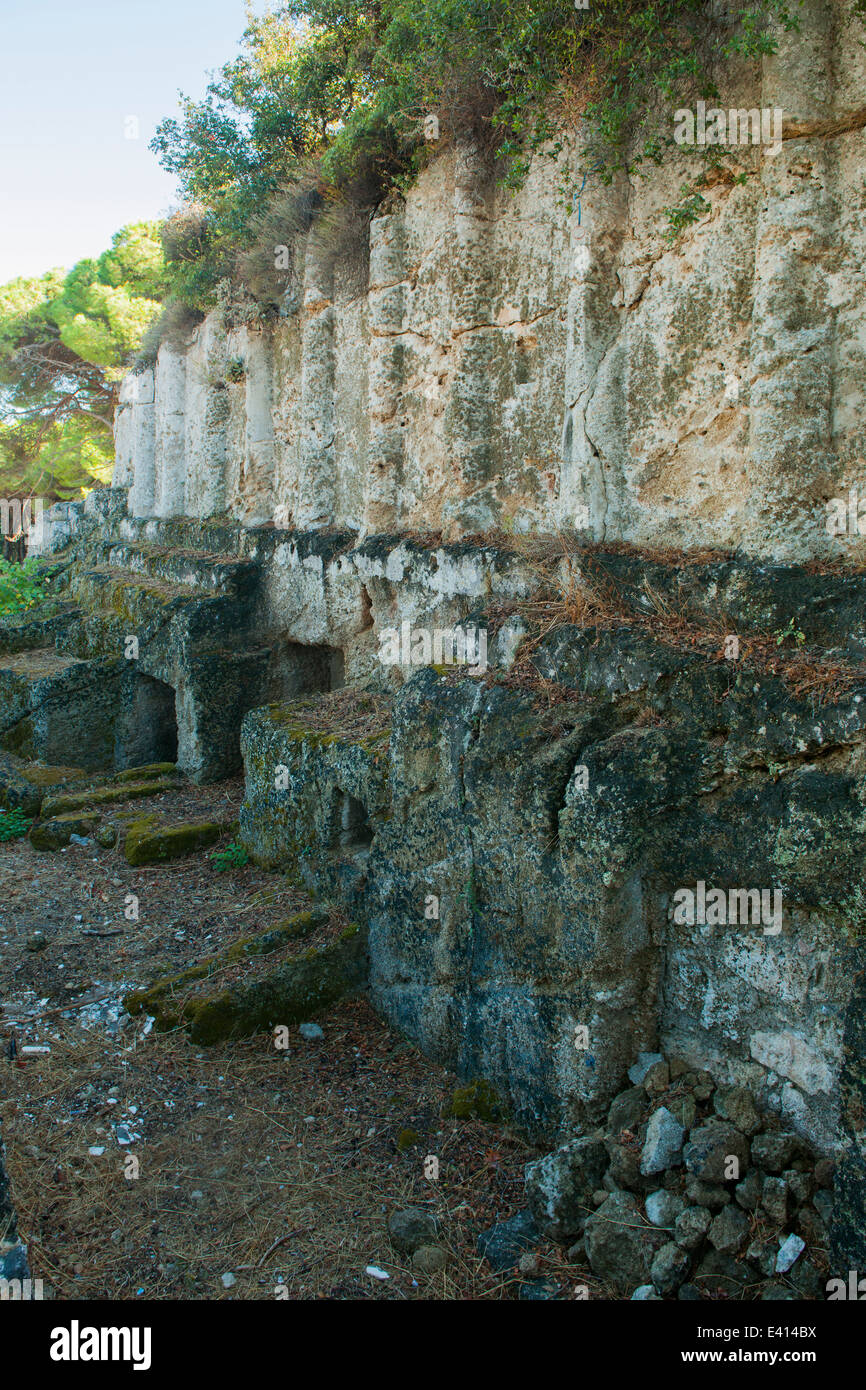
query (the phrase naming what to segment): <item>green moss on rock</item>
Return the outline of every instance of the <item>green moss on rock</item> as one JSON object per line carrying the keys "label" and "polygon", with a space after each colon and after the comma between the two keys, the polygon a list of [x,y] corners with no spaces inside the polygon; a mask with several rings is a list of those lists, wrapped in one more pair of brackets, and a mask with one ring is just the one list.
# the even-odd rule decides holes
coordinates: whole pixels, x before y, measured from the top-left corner
{"label": "green moss on rock", "polygon": [[129,783],[119,787],[101,787],[74,793],[48,797],[43,804],[43,814],[50,815],[66,813],[88,806],[96,806],[116,803],[128,800],[153,796],[173,789],[174,783],[166,781],[156,781],[141,783]]}
{"label": "green moss on rock", "polygon": [[269,1030],[280,1024],[288,1025],[303,1022],[335,1002],[364,988],[367,978],[366,939],[359,933],[349,942],[338,940],[283,964],[264,979],[234,987],[212,999],[196,1001],[189,1019],[190,1038],[195,1042],[208,1045],[230,1037],[242,1037]]}
{"label": "green moss on rock", "polygon": [[137,767],[129,768],[115,774],[113,780],[119,783],[167,777],[177,772],[176,764],[169,762],[157,762]]}
{"label": "green moss on rock", "polygon": [[204,822],[184,824],[157,829],[135,823],[128,829],[124,844],[124,853],[128,863],[134,866],[150,863],[164,862],[197,851],[214,843],[223,834],[223,827],[216,823]]}
{"label": "green moss on rock", "polygon": [[76,813],[59,816],[37,822],[31,828],[29,838],[35,850],[46,851],[57,850],[69,844],[73,834],[86,837],[92,834],[100,819],[98,812],[86,814]]}
{"label": "green moss on rock", "polygon": [[455,1090],[443,1107],[442,1113],[444,1118],[452,1117],[462,1119],[476,1118],[488,1123],[498,1122],[505,1118],[506,1109],[496,1089],[484,1079],[477,1079]]}
{"label": "green moss on rock", "polygon": [[[350,933],[279,964],[269,975],[249,981],[240,980],[211,994],[203,993],[179,1002],[177,997],[184,987],[215,974],[234,959],[233,948],[145,990],[132,991],[123,1002],[130,1015],[144,1011],[154,1016],[161,1032],[180,1025],[188,1027],[192,1041],[208,1045],[230,1038],[243,1037],[284,1025],[302,1022],[344,997],[360,992],[366,986],[368,969],[365,932],[358,928]],[[276,931],[253,939],[239,954],[261,954],[262,943]],[[288,931],[297,930],[297,919],[289,919]],[[298,914],[314,920],[315,914]]]}
{"label": "green moss on rock", "polygon": [[0,753],[0,806],[9,809],[19,808],[29,817],[34,818],[39,815],[44,796],[44,787],[69,785],[85,776],[83,770],[78,768],[44,765],[37,763],[21,763]]}
{"label": "green moss on rock", "polygon": [[71,766],[47,766],[35,763],[24,766],[20,770],[20,775],[26,780],[37,787],[44,787],[62,785],[82,778],[87,775],[84,769]]}
{"label": "green moss on rock", "polygon": [[[125,1006],[130,1013],[146,1012],[158,1016],[162,1008],[161,1001],[168,995],[175,994],[186,986],[216,973],[227,965],[242,959],[268,954],[284,948],[292,941],[302,939],[327,922],[330,913],[324,908],[315,908],[294,915],[266,931],[239,939],[224,950],[198,963],[155,983],[146,989],[131,992],[126,998]],[[359,930],[355,926],[353,936]]]}

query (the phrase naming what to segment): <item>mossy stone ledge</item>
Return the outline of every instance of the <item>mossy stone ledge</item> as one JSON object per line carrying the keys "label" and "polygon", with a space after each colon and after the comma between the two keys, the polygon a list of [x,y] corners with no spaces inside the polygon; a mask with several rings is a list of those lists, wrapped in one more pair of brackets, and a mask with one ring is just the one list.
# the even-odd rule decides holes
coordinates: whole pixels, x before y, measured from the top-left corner
{"label": "mossy stone ledge", "polygon": [[145,822],[133,822],[128,828],[124,842],[124,854],[128,863],[134,866],[164,862],[190,854],[214,844],[223,834],[224,828],[221,824],[213,822],[187,823],[173,826],[155,827],[149,817]]}
{"label": "mossy stone ledge", "polygon": [[331,939],[283,959],[267,973],[222,983],[219,978],[231,967],[246,959],[286,950],[328,920],[329,912],[319,908],[298,915],[268,932],[235,943],[207,961],[126,996],[123,1006],[133,1015],[144,1012],[154,1017],[160,1032],[184,1026],[193,1042],[208,1045],[306,1021],[344,998],[364,992],[368,978],[367,930],[354,922]]}
{"label": "mossy stone ledge", "polygon": [[73,834],[84,837],[92,836],[99,823],[100,817],[97,812],[87,813],[76,812],[39,821],[30,828],[29,838],[33,848],[42,851],[54,851],[69,845]]}

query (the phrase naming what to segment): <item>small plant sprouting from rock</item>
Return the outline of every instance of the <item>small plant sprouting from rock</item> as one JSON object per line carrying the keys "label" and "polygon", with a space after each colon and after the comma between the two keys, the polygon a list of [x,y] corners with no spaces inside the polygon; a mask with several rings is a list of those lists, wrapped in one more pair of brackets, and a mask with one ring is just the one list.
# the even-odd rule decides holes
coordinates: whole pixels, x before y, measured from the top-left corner
{"label": "small plant sprouting from rock", "polygon": [[209,856],[218,872],[225,872],[235,868],[244,867],[249,861],[249,856],[245,847],[239,842],[232,842],[222,850],[216,851]]}
{"label": "small plant sprouting from rock", "polygon": [[773,635],[776,641],[776,646],[782,646],[789,638],[794,641],[797,647],[802,647],[806,641],[805,634],[795,624],[793,616],[789,621],[786,627],[775,629]]}
{"label": "small plant sprouting from rock", "polygon": [[463,889],[458,895],[458,899],[464,901],[472,915],[479,910],[479,904],[476,889],[475,871],[473,866]]}
{"label": "small plant sprouting from rock", "polygon": [[712,208],[710,204],[697,190],[686,184],[681,187],[681,203],[666,209],[664,214],[669,224],[665,239],[672,241],[687,227],[695,223]]}
{"label": "small plant sprouting from rock", "polygon": [[227,364],[225,372],[225,378],[227,382],[234,384],[238,383],[244,380],[246,373],[246,369],[243,359],[239,357],[232,357]]}
{"label": "small plant sprouting from rock", "polygon": [[20,806],[8,811],[0,812],[0,844],[28,835],[32,819],[26,817]]}

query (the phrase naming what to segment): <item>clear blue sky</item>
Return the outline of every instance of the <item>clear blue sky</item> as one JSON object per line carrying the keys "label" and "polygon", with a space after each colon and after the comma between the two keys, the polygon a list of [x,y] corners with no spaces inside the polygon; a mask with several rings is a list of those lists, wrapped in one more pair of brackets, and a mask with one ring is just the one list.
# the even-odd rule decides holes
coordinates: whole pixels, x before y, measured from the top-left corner
{"label": "clear blue sky", "polygon": [[[244,0],[0,0],[0,285],[18,275],[31,275],[102,252],[114,231],[129,221],[156,218],[175,201],[174,181],[162,171],[147,145],[159,120],[176,113],[178,90],[195,97],[202,96],[210,72],[236,56],[246,21]],[[139,139],[124,138],[125,121],[132,115],[139,120]],[[257,14],[267,8],[261,1],[254,6]]]}

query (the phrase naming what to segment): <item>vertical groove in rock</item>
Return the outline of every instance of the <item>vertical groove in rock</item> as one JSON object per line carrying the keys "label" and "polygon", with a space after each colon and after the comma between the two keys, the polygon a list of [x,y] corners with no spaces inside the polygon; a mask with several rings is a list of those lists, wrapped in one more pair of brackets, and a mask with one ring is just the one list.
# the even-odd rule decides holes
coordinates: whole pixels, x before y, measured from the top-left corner
{"label": "vertical groove in rock", "polygon": [[494,328],[493,297],[494,271],[488,203],[492,181],[483,154],[471,139],[457,141],[454,169],[454,250],[451,266],[451,332],[455,347],[455,374],[449,416],[454,476],[453,493],[442,508],[446,529],[482,530],[494,524],[495,513],[494,482],[496,471],[496,423],[493,417],[494,377],[499,334]]}
{"label": "vertical groove in rock", "polygon": [[[628,383],[627,321],[614,305],[617,262],[627,215],[627,185],[624,179],[607,188],[589,176],[579,212],[574,205],[569,220],[569,277],[565,377],[565,416],[563,426],[560,495],[561,523],[566,526],[575,526],[593,539],[602,539],[615,531],[626,461],[621,455],[627,444],[627,432],[621,427],[626,415]],[[605,429],[607,447],[596,442],[594,425],[601,411],[607,417],[619,415],[619,429]]]}
{"label": "vertical groove in rock", "polygon": [[402,480],[403,458],[403,431],[400,414],[402,401],[404,348],[401,336],[404,326],[405,302],[405,229],[401,207],[372,220],[370,227],[370,267],[368,297],[369,319],[369,354],[368,405],[370,436],[366,460],[363,525],[365,533],[383,532],[397,525],[399,488]]}
{"label": "vertical groove in rock", "polygon": [[[814,497],[832,492],[836,463],[831,435],[831,381],[835,312],[827,298],[827,277],[836,253],[838,218],[831,192],[835,142],[814,139],[787,140],[776,155],[768,145],[759,146],[761,197],[757,222],[751,350],[750,445],[747,467],[751,497],[748,528],[752,545],[765,550],[780,521],[806,538],[817,531]],[[833,14],[820,0],[806,0],[802,32],[781,36],[777,54],[763,62],[762,108],[781,109],[786,120],[822,118],[832,114],[831,58]],[[802,487],[809,476],[811,488]]]}
{"label": "vertical groove in rock", "polygon": [[398,494],[403,472],[403,428],[399,418],[402,407],[404,346],[401,337],[405,321],[406,230],[401,205],[370,223],[370,287],[367,292],[368,320],[370,327],[370,365],[368,369],[368,416],[370,420],[370,442],[367,449],[367,466],[364,481],[364,529],[367,533],[392,529],[398,517]]}
{"label": "vertical groove in rock", "polygon": [[116,427],[116,447],[119,443],[121,473],[130,478],[127,484],[114,484],[130,486],[129,507],[132,516],[152,515],[154,508],[155,421],[156,414],[154,373],[152,367],[124,379],[119,397],[121,402]]}
{"label": "vertical groove in rock", "polygon": [[313,230],[308,237],[304,265],[304,291],[302,315],[302,339],[298,506],[295,523],[298,527],[315,529],[330,525],[333,519],[335,500],[334,475],[335,466],[334,339],[333,266],[328,249]]}
{"label": "vertical groove in rock", "polygon": [[273,419],[272,351],[270,336],[261,330],[248,335],[245,386],[245,484],[242,520],[252,526],[272,519],[274,504],[275,442]]}
{"label": "vertical groove in rock", "polygon": [[184,510],[185,474],[186,470],[185,443],[186,356],[164,344],[159,351],[155,376],[156,413],[154,485],[155,515],[162,517],[182,516]]}
{"label": "vertical groove in rock", "polygon": [[203,518],[223,511],[226,506],[227,427],[229,408],[226,380],[227,346],[223,316],[217,313],[208,317],[199,329],[194,346],[187,355],[187,374],[185,403],[186,419],[185,447],[186,455],[186,474],[185,492],[187,513]]}

